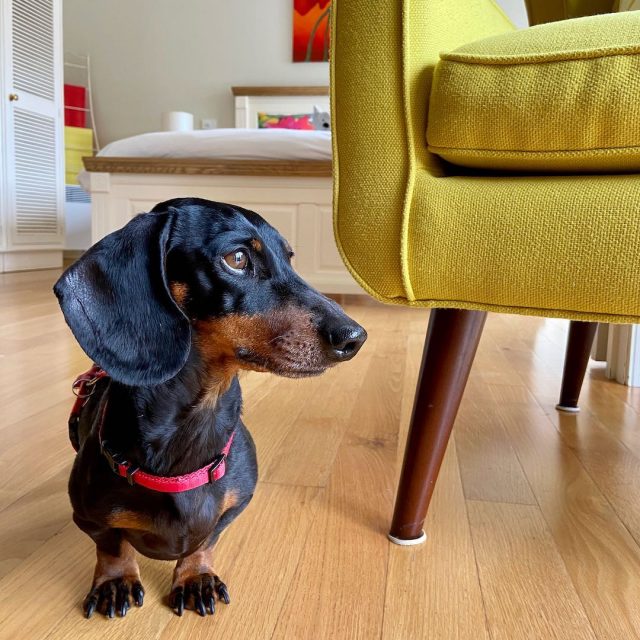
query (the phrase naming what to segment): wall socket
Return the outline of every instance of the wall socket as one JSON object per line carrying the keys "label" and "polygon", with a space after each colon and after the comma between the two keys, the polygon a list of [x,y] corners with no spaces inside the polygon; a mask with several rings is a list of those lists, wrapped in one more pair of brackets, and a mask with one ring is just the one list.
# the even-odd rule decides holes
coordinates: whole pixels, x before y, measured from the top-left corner
{"label": "wall socket", "polygon": [[201,121],[201,129],[206,130],[213,129],[217,128],[217,120],[214,118],[202,118]]}

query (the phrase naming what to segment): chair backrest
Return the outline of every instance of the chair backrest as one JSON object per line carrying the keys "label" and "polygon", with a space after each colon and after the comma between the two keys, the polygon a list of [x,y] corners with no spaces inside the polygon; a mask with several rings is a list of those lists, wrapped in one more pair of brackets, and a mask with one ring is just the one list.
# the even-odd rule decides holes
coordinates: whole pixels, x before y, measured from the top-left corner
{"label": "chair backrest", "polygon": [[618,3],[617,0],[525,0],[530,25],[534,25],[566,19],[611,12],[615,11]]}

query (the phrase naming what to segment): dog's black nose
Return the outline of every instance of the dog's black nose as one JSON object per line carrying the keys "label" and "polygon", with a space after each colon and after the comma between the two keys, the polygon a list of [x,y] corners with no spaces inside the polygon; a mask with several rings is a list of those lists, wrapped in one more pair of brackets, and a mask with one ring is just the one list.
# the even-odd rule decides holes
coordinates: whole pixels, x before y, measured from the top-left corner
{"label": "dog's black nose", "polygon": [[331,328],[328,332],[329,347],[327,353],[330,359],[337,361],[345,361],[351,359],[359,350],[367,338],[367,334],[363,327],[355,323],[350,323]]}

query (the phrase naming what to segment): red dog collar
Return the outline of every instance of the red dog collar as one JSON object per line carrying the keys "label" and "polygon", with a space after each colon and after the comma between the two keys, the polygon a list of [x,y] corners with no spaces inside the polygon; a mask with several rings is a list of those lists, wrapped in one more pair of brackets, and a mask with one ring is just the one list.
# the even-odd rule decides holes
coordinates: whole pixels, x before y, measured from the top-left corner
{"label": "red dog collar", "polygon": [[[198,470],[184,475],[169,477],[156,476],[142,471],[119,453],[115,452],[109,448],[107,441],[102,439],[102,430],[108,402],[105,401],[101,412],[98,432],[101,452],[114,472],[121,477],[126,478],[131,485],[136,484],[158,492],[173,493],[187,491],[217,481],[226,474],[226,459],[231,448],[235,433],[233,431],[221,452],[214,460]],[[94,385],[100,379],[109,375],[95,364],[91,369],[77,378],[72,387],[76,398],[69,421],[71,434],[71,426],[78,421],[81,409],[95,389]],[[72,436],[72,443],[77,452],[77,443]]]}

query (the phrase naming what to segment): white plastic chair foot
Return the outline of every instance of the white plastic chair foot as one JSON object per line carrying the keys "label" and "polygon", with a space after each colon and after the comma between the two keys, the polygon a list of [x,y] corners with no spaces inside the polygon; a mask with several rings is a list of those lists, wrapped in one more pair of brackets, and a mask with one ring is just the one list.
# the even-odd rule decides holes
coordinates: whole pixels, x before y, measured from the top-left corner
{"label": "white plastic chair foot", "polygon": [[412,546],[424,543],[427,538],[426,534],[423,529],[421,534],[418,538],[412,539],[401,539],[391,535],[392,534],[387,534],[389,540],[393,543],[400,546]]}
{"label": "white plastic chair foot", "polygon": [[556,410],[567,413],[578,413],[580,412],[580,408],[578,407],[564,406],[560,404],[555,405]]}

